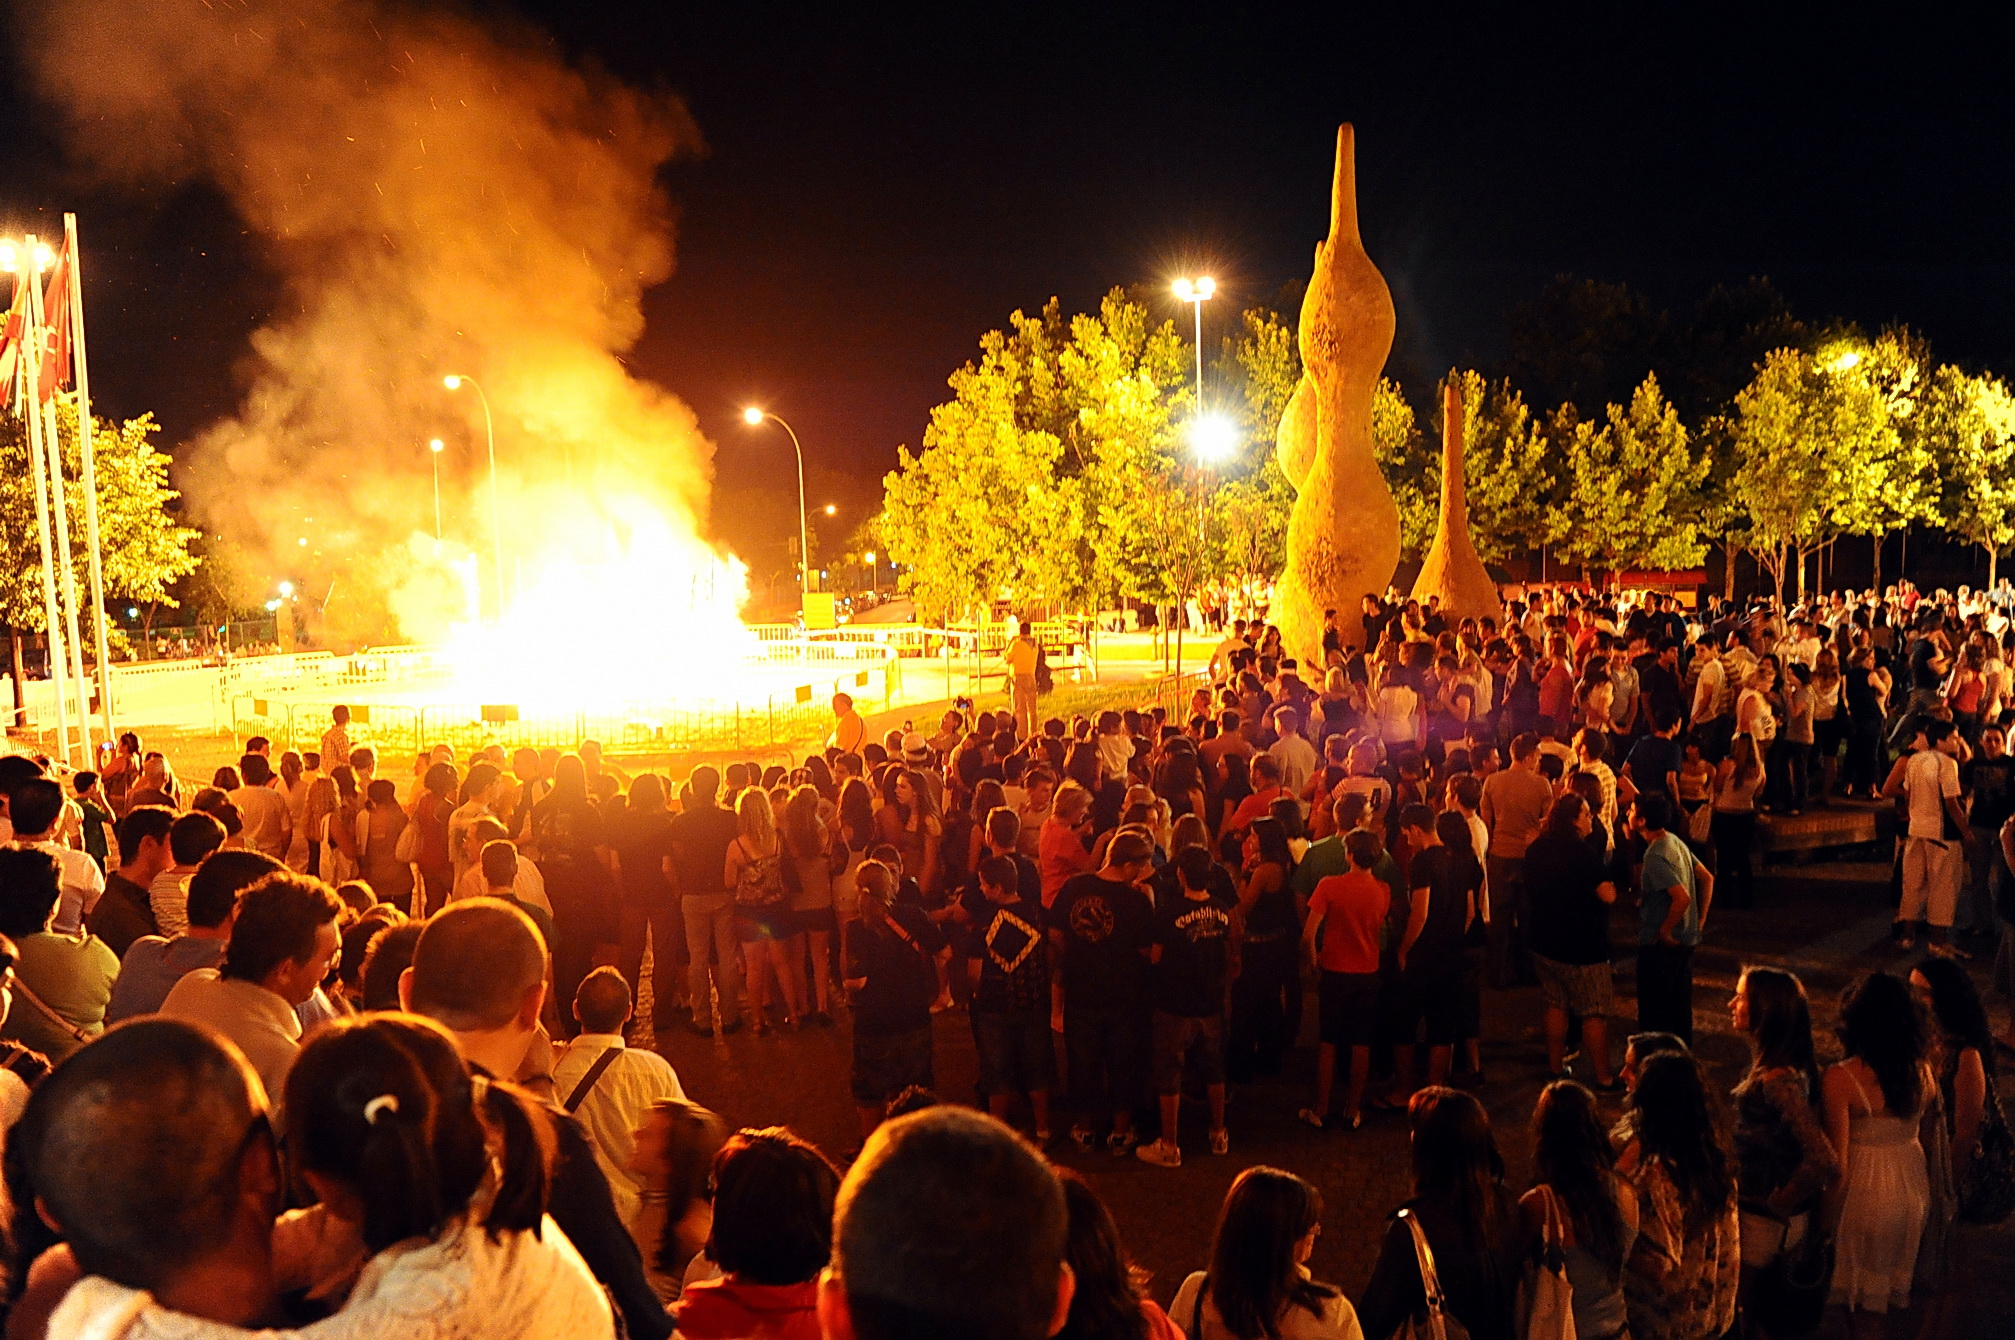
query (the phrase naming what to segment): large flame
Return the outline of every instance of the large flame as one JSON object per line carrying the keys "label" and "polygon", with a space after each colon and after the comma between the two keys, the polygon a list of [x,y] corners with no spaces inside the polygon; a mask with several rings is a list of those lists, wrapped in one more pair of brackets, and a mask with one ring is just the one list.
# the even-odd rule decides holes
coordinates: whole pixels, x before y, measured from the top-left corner
{"label": "large flame", "polygon": [[739,559],[716,552],[640,494],[593,496],[576,493],[551,498],[533,551],[507,545],[504,557],[505,610],[501,618],[482,618],[479,611],[494,604],[494,557],[487,549],[464,555],[454,566],[464,585],[465,613],[444,639],[457,701],[516,705],[529,714],[733,701],[748,689],[747,670],[760,651],[757,637],[738,617],[747,595],[747,569]]}

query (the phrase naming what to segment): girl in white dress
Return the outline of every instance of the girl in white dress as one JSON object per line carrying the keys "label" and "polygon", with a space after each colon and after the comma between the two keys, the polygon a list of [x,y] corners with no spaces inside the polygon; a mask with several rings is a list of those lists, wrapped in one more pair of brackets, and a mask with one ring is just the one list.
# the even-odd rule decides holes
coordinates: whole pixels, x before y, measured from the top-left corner
{"label": "girl in white dress", "polygon": [[1849,990],[1842,1004],[1840,1034],[1847,1058],[1826,1070],[1821,1093],[1828,1136],[1847,1170],[1827,1199],[1837,1222],[1832,1301],[1856,1313],[1879,1313],[1907,1307],[1930,1202],[1926,1155],[1917,1135],[1924,1107],[1935,1089],[1926,1062],[1928,1034],[1922,1012],[1903,980],[1877,972]]}

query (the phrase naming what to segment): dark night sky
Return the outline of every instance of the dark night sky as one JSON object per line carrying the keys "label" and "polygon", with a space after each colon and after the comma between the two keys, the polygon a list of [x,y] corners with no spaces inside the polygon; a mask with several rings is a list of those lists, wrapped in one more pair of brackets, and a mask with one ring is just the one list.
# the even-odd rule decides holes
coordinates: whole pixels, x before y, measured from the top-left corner
{"label": "dark night sky", "polygon": [[[1056,296],[1080,310],[1107,288],[1209,269],[1229,293],[1207,313],[1218,320],[1304,276],[1325,218],[1334,125],[1357,123],[1365,243],[1393,287],[1401,327],[1393,368],[1416,393],[1450,363],[1501,354],[1505,311],[1561,271],[1628,283],[1683,308],[1714,283],[1768,274],[1802,317],[1912,323],[1943,357],[2015,372],[2009,234],[2015,195],[2015,118],[2005,39],[1955,9],[1823,7],[1769,18],[1756,6],[1316,6],[941,6],[928,9],[521,0],[505,7],[548,29],[562,49],[686,97],[710,150],[666,174],[681,211],[678,274],[648,299],[649,329],[632,365],[689,400],[720,447],[721,487],[746,490],[774,479],[776,445],[748,437],[732,414],[752,398],[793,419],[823,491],[862,513],[898,442],[915,443],[947,375],[1008,312]],[[12,78],[0,98],[0,222],[15,230],[36,204],[77,201],[92,247],[94,377],[106,412],[158,411],[173,443],[234,403],[227,370],[270,297],[235,223],[201,190],[128,201],[75,187]]]}

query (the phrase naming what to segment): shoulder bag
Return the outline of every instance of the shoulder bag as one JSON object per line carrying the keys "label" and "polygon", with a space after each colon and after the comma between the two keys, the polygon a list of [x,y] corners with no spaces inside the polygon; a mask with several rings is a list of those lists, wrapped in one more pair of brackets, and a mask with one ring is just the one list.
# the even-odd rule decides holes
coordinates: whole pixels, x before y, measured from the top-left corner
{"label": "shoulder bag", "polygon": [[1394,1340],[1469,1340],[1469,1334],[1461,1322],[1447,1313],[1445,1296],[1442,1292],[1431,1249],[1416,1216],[1403,1207],[1397,1212],[1399,1218],[1410,1229],[1425,1302],[1423,1310],[1406,1320],[1394,1334]]}
{"label": "shoulder bag", "polygon": [[1541,1238],[1519,1281],[1515,1315],[1519,1340],[1576,1340],[1572,1289],[1565,1263],[1565,1228],[1557,1198],[1549,1186],[1542,1189],[1545,1209]]}
{"label": "shoulder bag", "polygon": [[1986,1077],[1986,1093],[1977,1147],[1960,1171],[1957,1181],[1958,1220],[1973,1224],[2001,1224],[2015,1211],[2015,1133],[2011,1133],[1992,1075]]}

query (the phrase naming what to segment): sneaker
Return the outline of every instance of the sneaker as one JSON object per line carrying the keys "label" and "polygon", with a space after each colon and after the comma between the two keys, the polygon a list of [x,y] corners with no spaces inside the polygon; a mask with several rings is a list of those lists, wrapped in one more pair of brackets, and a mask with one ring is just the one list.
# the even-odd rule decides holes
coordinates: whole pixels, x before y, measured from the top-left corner
{"label": "sneaker", "polygon": [[1229,1144],[1228,1131],[1222,1128],[1209,1132],[1209,1148],[1212,1155],[1217,1156],[1227,1155],[1229,1151]]}
{"label": "sneaker", "polygon": [[1109,1152],[1116,1157],[1124,1157],[1135,1150],[1138,1141],[1135,1132],[1129,1131],[1114,1131],[1108,1136],[1107,1145]]}
{"label": "sneaker", "polygon": [[1312,1107],[1302,1107],[1297,1114],[1298,1120],[1317,1130],[1326,1130],[1328,1124],[1324,1116],[1318,1113]]}
{"label": "sneaker", "polygon": [[1181,1154],[1178,1146],[1164,1139],[1158,1139],[1151,1143],[1138,1146],[1133,1152],[1141,1161],[1164,1168],[1176,1168],[1181,1166]]}
{"label": "sneaker", "polygon": [[1071,1138],[1081,1153],[1088,1154],[1092,1152],[1095,1146],[1096,1138],[1094,1134],[1090,1129],[1083,1127],[1074,1127],[1071,1132]]}

